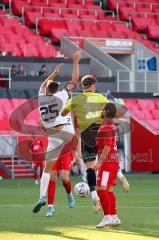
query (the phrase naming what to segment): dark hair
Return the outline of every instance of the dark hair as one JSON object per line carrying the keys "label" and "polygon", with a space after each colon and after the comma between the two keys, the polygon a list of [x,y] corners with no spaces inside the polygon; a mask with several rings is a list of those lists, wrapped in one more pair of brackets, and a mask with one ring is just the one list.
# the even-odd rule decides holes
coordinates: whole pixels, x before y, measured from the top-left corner
{"label": "dark hair", "polygon": [[84,76],[81,80],[81,84],[86,87],[90,87],[91,85],[96,84],[97,80],[96,78],[91,75],[88,75]]}
{"label": "dark hair", "polygon": [[53,94],[57,92],[59,90],[60,84],[57,82],[51,81],[53,82],[50,82],[47,88],[48,88],[49,92]]}
{"label": "dark hair", "polygon": [[107,118],[112,119],[115,117],[116,113],[116,107],[114,103],[107,103],[103,109],[102,116],[102,118],[107,117]]}

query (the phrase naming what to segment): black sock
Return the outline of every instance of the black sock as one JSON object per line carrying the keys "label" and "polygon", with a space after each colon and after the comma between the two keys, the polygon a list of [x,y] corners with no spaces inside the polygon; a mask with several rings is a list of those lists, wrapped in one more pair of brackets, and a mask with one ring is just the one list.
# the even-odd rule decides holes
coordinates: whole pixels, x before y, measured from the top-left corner
{"label": "black sock", "polygon": [[90,169],[87,169],[87,179],[90,190],[90,192],[94,191],[95,190],[96,182],[96,174],[95,170],[92,169],[92,168],[88,168]]}

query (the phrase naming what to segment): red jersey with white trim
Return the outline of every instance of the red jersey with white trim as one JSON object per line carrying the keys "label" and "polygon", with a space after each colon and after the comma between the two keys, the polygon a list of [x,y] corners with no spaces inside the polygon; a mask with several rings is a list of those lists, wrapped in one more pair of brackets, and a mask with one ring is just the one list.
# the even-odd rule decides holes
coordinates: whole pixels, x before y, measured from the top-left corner
{"label": "red jersey with white trim", "polygon": [[119,159],[117,147],[117,130],[113,122],[113,121],[108,124],[110,125],[103,125],[99,128],[96,141],[96,145],[98,154],[98,159],[100,159],[100,157],[105,145],[107,145],[111,147],[110,151],[107,157],[103,163],[115,163],[119,164]]}

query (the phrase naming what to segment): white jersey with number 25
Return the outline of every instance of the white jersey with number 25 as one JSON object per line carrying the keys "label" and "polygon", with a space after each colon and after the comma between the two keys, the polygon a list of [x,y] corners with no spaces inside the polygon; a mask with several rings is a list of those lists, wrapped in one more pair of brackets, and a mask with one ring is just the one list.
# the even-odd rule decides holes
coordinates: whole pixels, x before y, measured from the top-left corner
{"label": "white jersey with number 25", "polygon": [[67,124],[67,118],[60,115],[63,109],[63,108],[67,102],[69,98],[69,97],[68,93],[66,89],[63,90],[58,92],[50,96],[47,95],[43,93],[42,92],[39,96],[38,103],[39,101],[39,108],[41,119],[46,129],[48,129],[56,126],[62,124]]}

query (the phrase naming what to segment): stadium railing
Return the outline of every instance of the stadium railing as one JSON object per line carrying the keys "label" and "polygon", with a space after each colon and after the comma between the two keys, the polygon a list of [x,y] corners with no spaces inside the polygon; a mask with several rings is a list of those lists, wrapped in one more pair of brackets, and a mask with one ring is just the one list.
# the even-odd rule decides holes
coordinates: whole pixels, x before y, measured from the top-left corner
{"label": "stadium railing", "polygon": [[157,71],[147,72],[149,71],[134,71],[118,70],[117,73],[117,92],[145,92],[143,93],[152,92],[159,92],[159,72]]}

